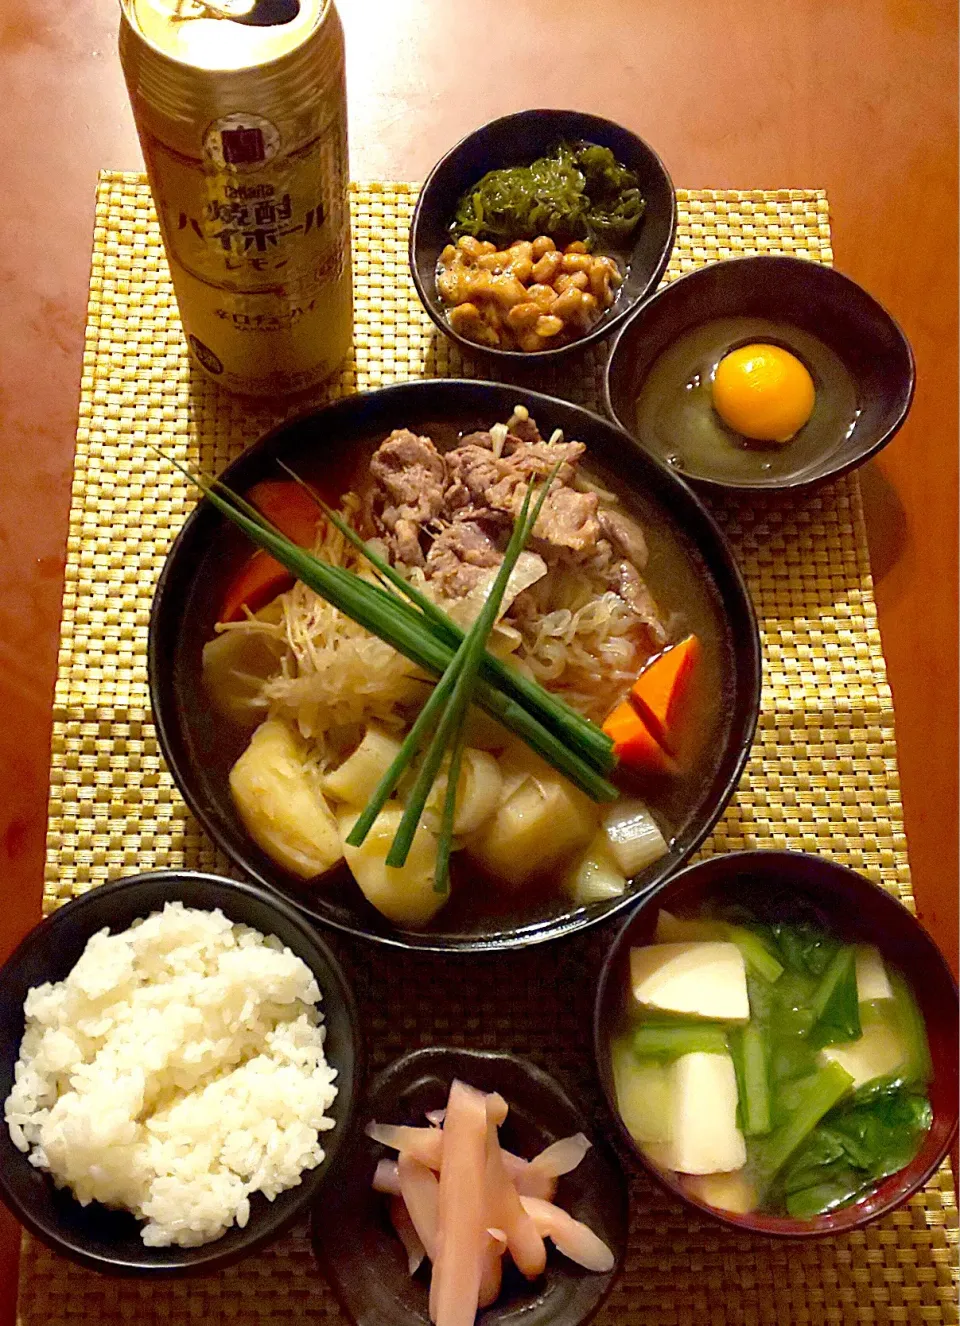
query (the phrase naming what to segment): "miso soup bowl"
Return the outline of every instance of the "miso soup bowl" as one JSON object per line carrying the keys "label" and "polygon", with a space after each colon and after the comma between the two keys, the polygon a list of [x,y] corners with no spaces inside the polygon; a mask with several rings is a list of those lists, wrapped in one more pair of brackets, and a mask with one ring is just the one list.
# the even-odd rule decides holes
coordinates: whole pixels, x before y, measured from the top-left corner
{"label": "miso soup bowl", "polygon": [[[926,1184],[944,1160],[958,1131],[958,992],[951,971],[929,934],[893,895],[852,870],[816,855],[778,851],[751,851],[711,857],[685,869],[639,901],[613,941],[602,968],[594,1011],[594,1049],[599,1077],[621,1147],[650,1172],[653,1178],[683,1203],[740,1231],[792,1238],[827,1237],[860,1228],[892,1212]],[[706,902],[768,903],[774,890],[807,904],[823,927],[847,940],[875,945],[889,964],[901,971],[911,986],[925,1020],[934,1072],[928,1091],[933,1111],[933,1124],[914,1160],[851,1205],[807,1221],[757,1212],[744,1215],[722,1211],[696,1199],[681,1185],[676,1174],[653,1165],[630,1135],[618,1110],[610,1053],[610,1029],[616,1026],[628,994],[629,948],[652,943],[659,909],[682,913],[695,910]]]}

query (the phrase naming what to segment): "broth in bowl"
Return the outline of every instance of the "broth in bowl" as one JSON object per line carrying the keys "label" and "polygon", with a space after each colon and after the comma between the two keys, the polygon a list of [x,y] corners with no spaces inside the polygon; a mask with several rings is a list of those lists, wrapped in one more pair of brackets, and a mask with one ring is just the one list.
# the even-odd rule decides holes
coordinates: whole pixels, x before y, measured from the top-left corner
{"label": "broth in bowl", "polygon": [[[296,542],[310,546],[318,536],[328,540],[329,530],[317,524],[318,510],[300,489],[301,507],[287,502],[293,481],[280,467],[287,466],[318,491],[333,508],[350,509],[363,534],[350,530],[351,537],[367,541],[362,550],[350,549],[357,571],[368,577],[374,574],[366,559],[367,544],[394,559],[407,527],[387,528],[389,505],[403,522],[398,503],[388,503],[376,472],[390,451],[389,447],[373,467],[373,457],[386,441],[407,429],[416,439],[425,438],[444,464],[444,493],[453,485],[446,483],[448,453],[480,446],[488,463],[496,460],[492,448],[477,443],[475,435],[501,433],[506,463],[511,461],[513,441],[507,447],[506,426],[519,403],[538,424],[544,447],[561,445],[556,432],[561,428],[563,448],[580,441],[586,448],[558,478],[559,503],[591,510],[599,560],[592,572],[600,576],[607,546],[604,592],[619,597],[610,579],[620,561],[631,561],[640,586],[648,592],[667,637],[664,645],[648,637],[655,623],[644,624],[638,614],[633,617],[635,640],[613,686],[609,674],[616,669],[608,660],[597,673],[596,721],[586,720],[567,703],[562,707],[563,723],[571,723],[575,740],[586,739],[599,751],[602,789],[595,783],[589,786],[604,797],[642,802],[648,826],[654,825],[666,844],[666,853],[633,875],[620,868],[627,889],[611,878],[610,867],[601,875],[587,863],[578,881],[567,880],[570,859],[582,843],[571,844],[567,860],[543,864],[558,829],[569,834],[571,816],[558,812],[537,839],[542,849],[535,871],[513,886],[499,868],[484,867],[461,846],[475,829],[454,837],[447,898],[429,921],[394,923],[367,899],[345,863],[308,875],[311,866],[303,862],[297,871],[280,865],[255,839],[239,813],[230,786],[232,770],[254,739],[276,743],[269,759],[284,764],[294,747],[295,771],[308,763],[313,823],[318,815],[340,843],[341,822],[357,805],[320,784],[335,776],[362,745],[367,726],[377,726],[391,738],[405,740],[411,715],[435,698],[430,683],[449,663],[455,643],[431,658],[422,649],[424,634],[415,606],[407,609],[418,625],[417,647],[412,654],[426,670],[422,677],[406,669],[406,662],[381,651],[386,670],[374,669],[375,683],[367,694],[377,696],[378,711],[358,714],[355,708],[328,725],[317,718],[301,733],[299,712],[294,717],[290,698],[264,700],[263,685],[272,687],[279,676],[313,688],[315,680],[306,681],[279,625],[277,598],[305,594],[264,555],[254,552],[249,538],[207,500],[198,504],[175,542],[158,583],[151,620],[148,657],[152,706],[162,751],[186,803],[219,847],[262,886],[282,894],[316,919],[351,933],[403,948],[485,950],[523,946],[573,932],[600,920],[673,871],[702,842],[735,788],[753,735],[759,702],[760,672],[758,635],[749,597],[730,551],[709,515],[685,486],[663,468],[648,461],[640,448],[602,419],[574,405],[518,387],[468,381],[429,381],[406,383],[346,398],[283,424],[248,448],[221,476],[225,489],[252,500]],[[511,585],[513,597],[501,631],[490,638],[491,658],[483,663],[483,682],[473,698],[506,719],[510,734],[484,712],[468,715],[469,748],[479,752],[472,771],[499,775],[501,792],[517,793],[519,781],[525,784],[518,798],[521,804],[534,793],[542,798],[541,778],[557,804],[562,804],[567,788],[556,788],[552,769],[505,770],[501,761],[511,746],[510,758],[528,759],[526,747],[513,733],[524,729],[525,719],[495,703],[516,694],[528,715],[544,705],[560,712],[556,678],[531,679],[513,662],[493,657],[497,647],[524,638],[524,651],[537,656],[538,645],[519,614],[522,595],[550,583],[553,563],[585,555],[586,549],[551,550],[538,524],[524,551],[531,555],[517,566],[531,570],[538,558],[547,567],[539,582],[519,591]],[[608,761],[612,743],[599,730],[621,693],[638,719],[645,702],[653,715],[651,722],[671,729],[647,743],[647,754],[661,753],[662,768],[644,772],[621,762],[611,787]],[[640,531],[646,544],[646,565],[640,570],[631,558],[614,554],[609,540],[599,538],[599,511],[615,503]],[[404,593],[417,579],[427,594],[431,580],[450,580],[432,573],[439,557],[428,558],[446,525],[459,523],[438,512],[430,529],[415,538],[424,563],[404,572],[397,561],[382,561],[382,569],[401,580]],[[317,560],[307,578],[326,577],[326,592],[332,592],[330,576],[349,578],[354,590],[362,583],[368,602],[375,589],[350,571]],[[490,504],[495,517],[476,521],[489,536],[497,559],[512,515]],[[574,747],[558,735],[553,746],[536,746],[571,778],[577,775],[569,756]],[[435,833],[436,802],[421,815],[422,864],[429,868],[429,833]],[[575,812],[584,806],[597,823],[611,809],[574,793]],[[643,754],[643,743],[619,721],[618,737]],[[637,815],[627,815],[620,836],[629,842],[638,832]],[[585,669],[570,669],[566,697],[574,697]],[[214,678],[219,664],[241,675],[224,687]],[[409,784],[406,780],[398,788],[394,807],[403,806]],[[568,602],[550,605],[550,611],[576,613]],[[370,644],[380,651],[380,638],[368,637],[359,651],[365,654]],[[258,616],[258,628],[242,626],[248,612]],[[246,637],[244,647],[234,659],[230,655],[240,642],[228,637]],[[452,600],[469,610],[469,591]],[[324,604],[315,604],[323,622],[331,623]],[[395,696],[396,683],[409,691],[400,703]],[[365,637],[344,632],[342,637],[358,645]],[[369,617],[361,619],[375,632],[384,627]],[[327,806],[317,808],[315,791],[319,790]],[[297,528],[297,512],[306,516],[305,527]],[[384,682],[393,680],[395,693],[387,695]],[[350,686],[350,703],[354,705],[358,687]],[[389,819],[382,835],[394,837]],[[282,511],[273,501],[280,487]],[[514,816],[514,828],[522,828],[521,815]],[[349,781],[357,771],[353,767],[343,775]],[[566,731],[562,723],[551,730],[556,734]],[[660,747],[661,737],[671,748],[668,753]],[[493,771],[486,756],[492,756],[498,767]],[[676,700],[660,713],[660,708],[675,695]],[[535,731],[527,725],[526,732],[536,742]],[[572,892],[583,883],[588,893]],[[326,668],[327,682],[337,670]],[[294,781],[304,795],[299,773]],[[453,575],[457,567],[452,563],[445,568]],[[638,695],[629,695],[642,679]],[[248,780],[256,795],[256,777]],[[395,635],[392,642],[407,652]],[[450,533],[442,540],[449,550]],[[593,895],[598,901],[577,901]],[[334,599],[347,606],[335,591]],[[322,742],[312,735],[322,731]]]}

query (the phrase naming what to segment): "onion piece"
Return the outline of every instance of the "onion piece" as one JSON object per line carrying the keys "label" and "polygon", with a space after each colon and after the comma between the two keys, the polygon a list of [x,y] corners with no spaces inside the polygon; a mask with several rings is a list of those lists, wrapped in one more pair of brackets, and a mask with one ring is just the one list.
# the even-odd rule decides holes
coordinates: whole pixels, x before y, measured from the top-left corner
{"label": "onion piece", "polygon": [[453,830],[457,837],[466,836],[478,830],[493,814],[500,803],[503,780],[498,761],[488,752],[467,747],[464,751],[462,770],[457,789],[457,799]]}
{"label": "onion piece", "polygon": [[394,1196],[400,1196],[400,1185],[397,1162],[383,1157],[378,1163],[372,1181],[372,1186],[375,1191]]}
{"label": "onion piece", "polygon": [[616,803],[603,819],[603,826],[612,856],[627,878],[633,877],[646,867],[667,853],[668,847],[663,835],[646,806],[640,800],[624,799]]}
{"label": "onion piece", "polygon": [[559,1139],[547,1147],[530,1161],[530,1167],[548,1176],[555,1178],[571,1172],[580,1164],[592,1144],[582,1132],[577,1134]]}
{"label": "onion piece", "polygon": [[627,888],[627,880],[613,856],[607,835],[601,828],[585,850],[576,858],[568,869],[563,880],[564,888],[573,901],[581,905],[587,905],[622,895]]}
{"label": "onion piece", "polygon": [[[469,628],[477,618],[488,597],[500,567],[491,567],[468,593],[456,599],[441,598],[438,605],[463,629]],[[547,565],[538,554],[523,550],[517,558],[516,564],[509,577],[497,614],[497,623],[503,618],[519,595],[547,575]]]}
{"label": "onion piece", "polygon": [[391,1222],[407,1254],[409,1274],[413,1276],[421,1265],[426,1254],[423,1244],[415,1228],[402,1197],[394,1196],[390,1202],[390,1214]]}
{"label": "onion piece", "polygon": [[588,1226],[576,1220],[560,1207],[537,1198],[521,1197],[521,1202],[542,1237],[549,1237],[560,1252],[586,1269],[601,1273],[611,1271],[615,1260],[611,1250]]}

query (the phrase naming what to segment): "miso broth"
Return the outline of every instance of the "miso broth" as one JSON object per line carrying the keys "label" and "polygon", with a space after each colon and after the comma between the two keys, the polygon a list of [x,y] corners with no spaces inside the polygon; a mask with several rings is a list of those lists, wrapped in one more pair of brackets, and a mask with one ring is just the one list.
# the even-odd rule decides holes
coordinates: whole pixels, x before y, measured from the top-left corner
{"label": "miso broth", "polygon": [[933,1074],[923,1019],[907,980],[874,947],[847,941],[826,928],[819,918],[779,898],[765,913],[730,904],[677,915],[661,909],[652,943],[631,949],[622,1020],[610,1042],[618,1102],[625,1125],[653,1165],[676,1173],[689,1194],[719,1209],[744,1214],[755,1210],[805,1221],[860,1200],[882,1180],[904,1168],[916,1156],[933,1121],[926,1087]]}

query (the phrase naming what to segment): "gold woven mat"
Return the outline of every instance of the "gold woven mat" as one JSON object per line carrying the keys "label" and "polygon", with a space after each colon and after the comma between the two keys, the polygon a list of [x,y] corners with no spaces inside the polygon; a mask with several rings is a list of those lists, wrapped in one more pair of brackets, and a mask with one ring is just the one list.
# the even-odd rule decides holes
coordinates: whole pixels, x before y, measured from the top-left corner
{"label": "gold woven mat", "polygon": [[[153,440],[217,469],[279,417],[266,409],[258,414],[191,374],[148,191],[141,176],[105,172],[99,189],[54,721],[45,904],[47,910],[109,878],[166,865],[227,869],[184,808],[160,759],[149,711],[144,653],[153,583],[193,498],[146,445]],[[822,852],[856,867],[912,905],[899,793],[890,691],[886,681],[856,479],[848,477],[802,501],[716,505],[750,583],[763,633],[766,684],[756,744],[739,792],[705,850],[784,846]],[[906,1208],[862,1233],[800,1246],[740,1236],[692,1216],[639,1174],[634,1177],[631,1243],[624,1275],[598,1321],[605,1326],[804,1326],[822,1323],[955,1322],[957,1207],[948,1167]],[[596,956],[610,932],[503,958],[460,959],[453,991],[449,960],[389,953],[334,937],[334,945],[354,973],[373,1067],[419,1045],[450,1043],[514,1049],[564,1076],[583,1097],[596,1128],[602,1118],[590,1067],[589,1016]],[[74,1266],[27,1238],[20,1273],[20,1326],[70,1326],[83,1322],[267,1324],[344,1320],[314,1264],[304,1226],[265,1252],[213,1277],[174,1283],[115,1282]],[[375,183],[354,189],[356,349],[326,397],[421,375],[482,375],[434,332],[407,278],[406,232],[417,186]],[[755,252],[785,253],[831,262],[828,206],[822,191],[769,192],[679,192],[679,236],[667,280],[709,260]],[[601,359],[593,355],[577,383],[549,381],[544,387],[594,404]]]}

